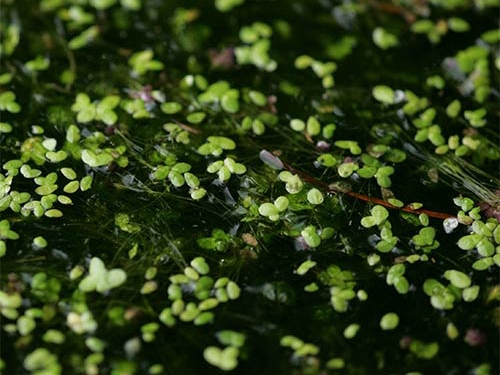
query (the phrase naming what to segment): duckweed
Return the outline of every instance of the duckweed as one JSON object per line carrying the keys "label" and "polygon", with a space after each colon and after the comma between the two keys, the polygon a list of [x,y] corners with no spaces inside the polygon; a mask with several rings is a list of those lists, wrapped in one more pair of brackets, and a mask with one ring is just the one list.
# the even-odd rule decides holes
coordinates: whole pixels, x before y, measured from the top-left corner
{"label": "duckweed", "polygon": [[22,11],[19,2],[6,1],[0,13],[0,215],[0,313],[2,317],[1,372],[110,374],[213,373],[407,373],[498,373],[497,318],[500,229],[498,187],[497,97],[500,38],[493,15],[499,6],[494,1],[370,2],[369,7],[355,3],[295,0],[292,4],[232,0],[192,3],[128,0],[28,1],[29,12]]}

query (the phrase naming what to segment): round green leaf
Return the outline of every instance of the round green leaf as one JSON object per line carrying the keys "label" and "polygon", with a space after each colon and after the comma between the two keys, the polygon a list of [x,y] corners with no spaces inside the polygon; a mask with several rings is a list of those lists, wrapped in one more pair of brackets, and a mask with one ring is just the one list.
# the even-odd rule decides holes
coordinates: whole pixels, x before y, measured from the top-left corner
{"label": "round green leaf", "polygon": [[321,126],[318,120],[314,116],[310,116],[307,121],[306,128],[307,133],[312,136],[316,136],[316,135],[320,134],[321,130]]}
{"label": "round green leaf", "polygon": [[480,287],[476,285],[475,286],[471,286],[466,288],[462,290],[462,298],[463,298],[465,302],[471,302],[477,299],[478,295],[479,295]]}
{"label": "round green leaf", "polygon": [[280,196],[274,201],[274,205],[278,211],[282,212],[286,210],[288,208],[289,202],[288,198],[284,196]]}
{"label": "round green leaf", "polygon": [[395,313],[392,312],[385,314],[381,319],[379,323],[380,327],[384,330],[390,330],[394,329],[398,326],[399,322],[399,316]]}
{"label": "round green leaf", "polygon": [[315,227],[311,225],[312,226],[307,226],[303,231],[302,229],[301,234],[304,240],[309,247],[314,248],[319,246],[321,242],[321,240],[320,236],[316,233],[316,229]]}
{"label": "round green leaf", "polygon": [[457,243],[459,248],[463,250],[470,250],[474,248],[481,240],[482,238],[483,237],[477,234],[470,234],[472,235],[467,235],[459,239],[458,243]]}
{"label": "round green leaf", "polygon": [[460,271],[454,270],[448,270],[444,272],[444,277],[450,281],[452,285],[456,286],[456,287],[461,289],[469,287],[471,285],[471,281],[469,277],[464,273]]}
{"label": "round green leaf", "polygon": [[210,269],[206,261],[203,257],[196,257],[191,261],[191,265],[199,274],[204,275],[208,274]]}
{"label": "round green leaf", "polygon": [[267,99],[265,95],[260,92],[252,90],[250,90],[248,94],[250,96],[249,97],[253,103],[259,106],[263,106],[267,104]]}
{"label": "round green leaf", "polygon": [[161,104],[161,109],[164,113],[169,114],[174,114],[182,110],[182,105],[176,102],[166,102]]}
{"label": "round green leaf", "polygon": [[49,217],[50,218],[58,218],[63,216],[63,214],[60,210],[56,209],[50,209],[45,212],[45,216]]}
{"label": "round green leaf", "polygon": [[295,271],[295,273],[298,275],[303,275],[305,274],[316,265],[316,262],[311,260],[305,260]]}
{"label": "round green leaf", "polygon": [[378,101],[385,104],[394,104],[395,100],[395,93],[393,89],[388,86],[384,85],[378,85],[373,88],[372,93],[373,97]]}
{"label": "round green leaf", "polygon": [[202,122],[205,119],[206,115],[204,112],[196,112],[189,114],[186,118],[187,121],[192,124],[198,124]]}
{"label": "round green leaf", "polygon": [[216,146],[220,147],[225,150],[232,150],[236,148],[236,145],[234,141],[229,138],[221,136],[209,136],[207,139],[210,143]]}
{"label": "round green leaf", "polygon": [[479,254],[484,257],[493,256],[495,253],[495,247],[492,242],[488,239],[487,238],[483,238],[476,246],[477,249]]}
{"label": "round green leaf", "polygon": [[306,126],[305,122],[299,119],[292,119],[290,122],[290,127],[294,130],[298,132],[301,132],[305,130]]}
{"label": "round green leaf", "polygon": [[330,154],[321,154],[317,159],[317,161],[326,167],[331,167],[335,166],[337,161],[336,160],[334,156]]}
{"label": "round green leaf", "polygon": [[478,260],[472,264],[472,268],[476,270],[481,271],[485,270],[492,266],[495,262],[493,258],[494,257],[487,257]]}
{"label": "round green leaf", "polygon": [[324,202],[324,197],[322,193],[317,189],[315,188],[313,188],[309,190],[307,194],[307,199],[311,204],[318,205]]}
{"label": "round green leaf", "polygon": [[361,328],[359,324],[355,323],[353,323],[346,327],[343,332],[343,336],[347,339],[351,339],[355,337],[360,328]]}
{"label": "round green leaf", "polygon": [[239,109],[239,105],[238,98],[233,96],[233,95],[224,94],[221,99],[221,107],[227,112],[232,113],[236,113]]}
{"label": "round green leaf", "polygon": [[271,203],[264,203],[260,205],[258,210],[261,215],[263,216],[267,216],[267,217],[279,215],[279,211],[275,205]]}

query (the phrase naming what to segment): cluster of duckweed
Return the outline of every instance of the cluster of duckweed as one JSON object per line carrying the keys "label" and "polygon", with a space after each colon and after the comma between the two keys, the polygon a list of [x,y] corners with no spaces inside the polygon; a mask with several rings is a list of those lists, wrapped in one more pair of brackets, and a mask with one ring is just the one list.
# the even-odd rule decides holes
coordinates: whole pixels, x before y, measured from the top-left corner
{"label": "cluster of duckweed", "polygon": [[[96,374],[239,373],[401,373],[410,374],[451,373],[492,374],[498,372],[498,268],[500,264],[500,213],[498,193],[498,109],[499,33],[491,19],[498,7],[494,0],[411,2],[364,3],[305,1],[270,4],[240,0],[217,0],[195,4],[133,0],[40,0],[25,13],[15,1],[6,1],[0,14],[0,290],[1,339],[0,372],[55,375],[66,373]],[[424,68],[403,57],[417,49]],[[311,19],[311,33],[304,33],[295,21]]]}

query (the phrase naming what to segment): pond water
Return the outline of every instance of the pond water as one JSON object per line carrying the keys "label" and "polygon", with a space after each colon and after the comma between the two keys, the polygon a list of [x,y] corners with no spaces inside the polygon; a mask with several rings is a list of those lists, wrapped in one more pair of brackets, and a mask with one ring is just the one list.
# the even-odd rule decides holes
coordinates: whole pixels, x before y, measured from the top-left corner
{"label": "pond water", "polygon": [[240,0],[190,1],[127,0],[0,0],[0,368],[4,374],[256,374],[498,374],[499,355],[500,177],[498,0],[404,1]]}

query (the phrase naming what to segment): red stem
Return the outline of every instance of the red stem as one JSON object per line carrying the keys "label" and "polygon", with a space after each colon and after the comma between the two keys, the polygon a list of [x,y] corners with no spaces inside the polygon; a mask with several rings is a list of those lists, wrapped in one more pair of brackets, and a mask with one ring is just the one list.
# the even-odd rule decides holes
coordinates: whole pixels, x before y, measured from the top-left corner
{"label": "red stem", "polygon": [[455,217],[454,215],[425,209],[414,209],[409,205],[402,207],[395,206],[390,203],[379,198],[373,197],[363,194],[351,191],[344,191],[338,188],[334,185],[328,184],[309,175],[302,171],[298,170],[291,166],[283,162],[282,162],[285,169],[300,176],[305,181],[320,188],[329,193],[338,193],[340,192],[359,200],[380,205],[390,209],[397,209],[409,213],[417,215],[421,214],[425,214],[430,217],[442,219]]}

